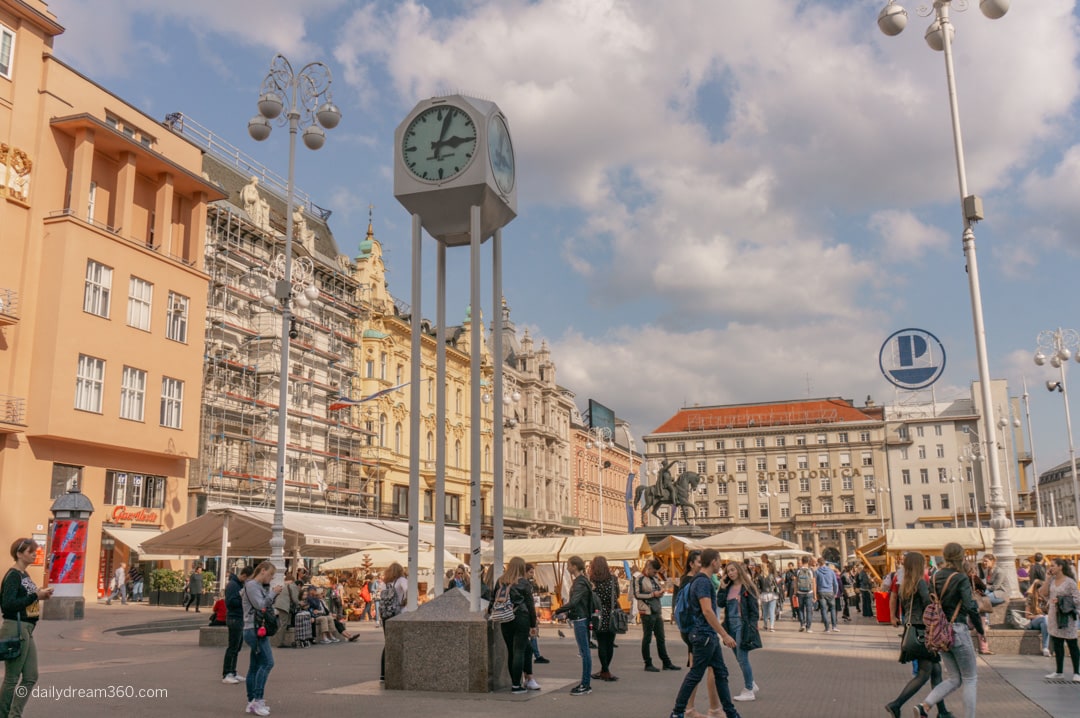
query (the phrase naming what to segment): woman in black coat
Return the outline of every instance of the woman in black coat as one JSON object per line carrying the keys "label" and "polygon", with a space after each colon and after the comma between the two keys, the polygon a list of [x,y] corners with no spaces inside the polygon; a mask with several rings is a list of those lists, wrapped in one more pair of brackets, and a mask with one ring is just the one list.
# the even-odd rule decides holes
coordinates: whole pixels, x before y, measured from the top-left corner
{"label": "woman in black coat", "polygon": [[507,662],[512,684],[511,693],[524,693],[530,690],[539,690],[540,686],[532,677],[532,653],[529,639],[537,629],[537,619],[531,583],[527,580],[524,559],[515,556],[508,562],[506,570],[498,580],[494,601],[499,601],[502,595],[507,594],[513,607],[514,619],[501,624],[501,629],[508,653]]}
{"label": "woman in black coat", "polygon": [[618,678],[609,671],[614,652],[615,632],[610,618],[619,596],[618,579],[610,572],[605,556],[595,556],[590,563],[589,575],[599,606],[599,613],[594,618],[596,639],[601,670],[597,673],[593,674],[592,678],[615,682]]}

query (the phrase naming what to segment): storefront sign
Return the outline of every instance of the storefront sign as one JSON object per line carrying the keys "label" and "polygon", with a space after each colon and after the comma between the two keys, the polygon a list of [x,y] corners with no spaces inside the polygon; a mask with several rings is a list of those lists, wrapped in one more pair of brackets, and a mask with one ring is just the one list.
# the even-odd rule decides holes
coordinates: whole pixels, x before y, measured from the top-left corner
{"label": "storefront sign", "polygon": [[114,508],[112,518],[112,522],[126,522],[155,524],[159,523],[159,517],[157,512],[141,508],[130,510],[127,506],[119,505]]}

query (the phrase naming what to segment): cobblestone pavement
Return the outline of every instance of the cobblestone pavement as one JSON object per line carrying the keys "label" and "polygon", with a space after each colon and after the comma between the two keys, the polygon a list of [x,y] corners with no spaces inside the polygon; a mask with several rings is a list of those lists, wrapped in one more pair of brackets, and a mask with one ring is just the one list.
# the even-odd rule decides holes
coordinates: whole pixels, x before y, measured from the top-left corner
{"label": "cobblestone pavement", "polygon": [[[571,632],[552,625],[541,628],[541,651],[552,663],[538,666],[536,676],[544,690],[524,696],[386,692],[377,683],[382,633],[371,624],[351,624],[361,635],[359,641],[298,649],[276,649],[266,699],[275,716],[322,714],[345,711],[339,715],[384,714],[449,717],[502,714],[512,701],[514,718],[549,718],[561,712],[607,716],[668,716],[684,672],[644,673],[637,627],[619,638],[612,670],[621,679],[613,683],[594,681],[592,695],[572,698],[568,693],[581,672]],[[184,715],[242,715],[246,703],[243,686],[220,683],[223,648],[199,648],[196,630],[179,630],[207,619],[178,609],[116,604],[110,607],[90,605],[82,622],[42,622],[35,633],[41,673],[27,716],[71,718],[73,709],[84,715],[139,716],[165,712]],[[800,634],[794,621],[778,620],[776,633],[763,633],[765,647],[751,654],[755,678],[760,687],[757,701],[738,704],[742,716],[837,718],[886,715],[883,705],[894,697],[910,675],[910,667],[897,663],[899,640],[896,629],[863,618],[841,626],[839,634]],[[979,716],[1074,717],[1080,714],[1080,684],[1052,684],[1041,677],[1052,669],[1052,662],[1042,657],[990,656],[979,661]],[[669,651],[676,664],[685,665],[686,649],[670,629]],[[725,654],[736,693],[741,687],[741,675],[732,653]],[[958,691],[948,703],[955,715],[963,715]],[[248,656],[245,648],[238,664],[245,673]],[[76,689],[95,691],[95,696],[72,695]],[[698,707],[708,707],[702,694]]]}

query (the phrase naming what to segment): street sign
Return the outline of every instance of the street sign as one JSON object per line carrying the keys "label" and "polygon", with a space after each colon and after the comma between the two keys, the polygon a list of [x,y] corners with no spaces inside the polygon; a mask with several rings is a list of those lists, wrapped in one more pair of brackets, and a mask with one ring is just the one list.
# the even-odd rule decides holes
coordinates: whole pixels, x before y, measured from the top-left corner
{"label": "street sign", "polygon": [[879,365],[883,375],[889,382],[902,389],[915,390],[926,388],[936,382],[943,373],[946,362],[946,355],[943,345],[934,335],[927,331],[914,328],[907,328],[894,333],[884,342],[879,352]]}

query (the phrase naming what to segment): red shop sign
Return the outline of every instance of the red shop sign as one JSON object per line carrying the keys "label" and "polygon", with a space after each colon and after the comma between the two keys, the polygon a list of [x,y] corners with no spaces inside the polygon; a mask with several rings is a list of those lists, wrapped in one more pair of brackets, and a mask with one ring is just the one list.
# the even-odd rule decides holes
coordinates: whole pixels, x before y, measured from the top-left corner
{"label": "red shop sign", "polygon": [[158,514],[154,511],[149,511],[140,507],[131,512],[127,506],[120,505],[115,507],[112,516],[112,522],[124,522],[145,523],[158,524],[159,520]]}

